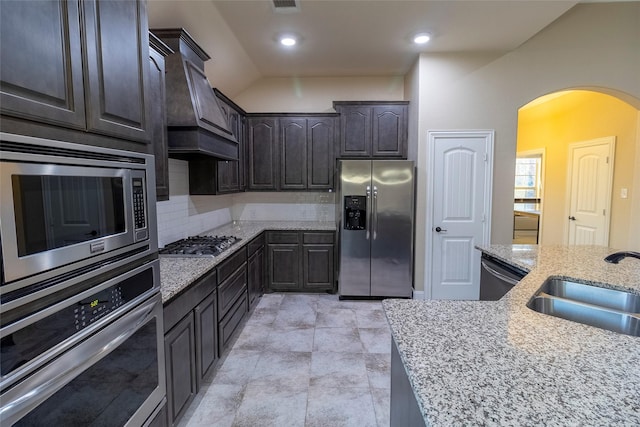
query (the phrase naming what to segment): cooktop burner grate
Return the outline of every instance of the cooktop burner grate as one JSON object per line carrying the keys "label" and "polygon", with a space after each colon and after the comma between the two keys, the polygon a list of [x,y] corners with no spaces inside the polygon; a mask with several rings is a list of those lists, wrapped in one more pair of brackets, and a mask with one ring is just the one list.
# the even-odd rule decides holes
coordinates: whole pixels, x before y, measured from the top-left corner
{"label": "cooktop burner grate", "polygon": [[166,245],[164,248],[159,250],[159,254],[165,256],[187,257],[194,256],[206,256],[215,257],[228,249],[242,239],[232,236],[193,236]]}

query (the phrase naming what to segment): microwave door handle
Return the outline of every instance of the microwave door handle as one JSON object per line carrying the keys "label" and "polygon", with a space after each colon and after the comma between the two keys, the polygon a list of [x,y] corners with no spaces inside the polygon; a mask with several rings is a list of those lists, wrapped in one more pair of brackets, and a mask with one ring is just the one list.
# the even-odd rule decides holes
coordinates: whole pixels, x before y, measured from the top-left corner
{"label": "microwave door handle", "polygon": [[369,220],[371,209],[371,186],[367,186],[366,189],[366,210],[367,214],[366,214],[365,219],[366,239],[369,240],[370,238],[370,225]]}

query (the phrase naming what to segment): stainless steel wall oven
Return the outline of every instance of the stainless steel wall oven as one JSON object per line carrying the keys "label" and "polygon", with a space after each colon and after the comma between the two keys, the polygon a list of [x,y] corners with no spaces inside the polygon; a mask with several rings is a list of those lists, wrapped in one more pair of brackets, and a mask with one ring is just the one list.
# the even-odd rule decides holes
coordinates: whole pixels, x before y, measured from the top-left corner
{"label": "stainless steel wall oven", "polygon": [[0,133],[0,226],[2,278],[0,289],[0,425],[145,425],[164,403],[165,397],[164,347],[155,210],[155,181],[153,156]]}

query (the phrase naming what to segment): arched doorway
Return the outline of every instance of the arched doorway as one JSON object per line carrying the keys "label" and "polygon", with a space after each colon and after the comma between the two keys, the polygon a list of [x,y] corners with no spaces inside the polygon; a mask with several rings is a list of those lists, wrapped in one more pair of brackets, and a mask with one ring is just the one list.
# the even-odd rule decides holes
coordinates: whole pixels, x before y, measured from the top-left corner
{"label": "arched doorway", "polygon": [[569,144],[615,136],[615,159],[611,195],[608,246],[625,249],[639,246],[640,228],[637,224],[640,216],[640,100],[626,96],[616,96],[600,91],[579,89],[555,92],[536,99],[519,109],[518,116],[516,157],[531,157],[531,153],[542,153],[539,191],[540,223],[538,241],[542,244],[565,244],[569,226],[567,213],[569,185],[570,178],[567,173],[569,161]]}

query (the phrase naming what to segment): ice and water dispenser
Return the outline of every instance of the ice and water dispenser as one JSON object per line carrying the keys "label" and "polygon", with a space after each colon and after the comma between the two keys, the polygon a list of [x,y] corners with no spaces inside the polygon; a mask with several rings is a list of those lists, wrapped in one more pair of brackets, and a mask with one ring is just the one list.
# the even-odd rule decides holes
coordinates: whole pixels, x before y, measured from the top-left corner
{"label": "ice and water dispenser", "polygon": [[366,230],[366,219],[367,215],[366,208],[366,196],[360,196],[351,195],[347,196],[344,196],[344,230]]}

